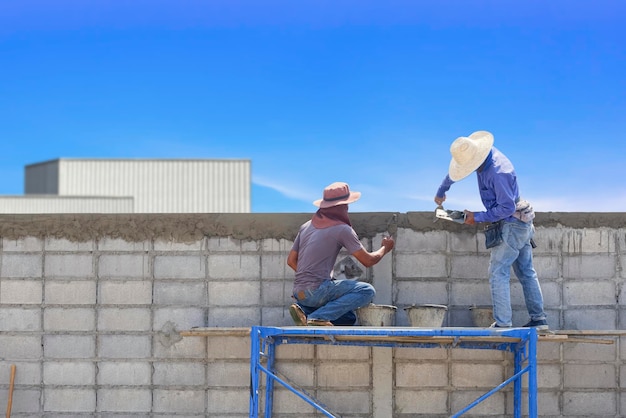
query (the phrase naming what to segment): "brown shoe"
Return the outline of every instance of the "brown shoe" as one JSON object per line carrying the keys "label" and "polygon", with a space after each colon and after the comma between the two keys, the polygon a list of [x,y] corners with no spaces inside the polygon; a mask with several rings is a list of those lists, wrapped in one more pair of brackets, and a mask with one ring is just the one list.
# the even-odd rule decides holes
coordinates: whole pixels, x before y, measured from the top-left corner
{"label": "brown shoe", "polygon": [[330,321],[322,319],[309,319],[307,322],[307,326],[335,326]]}
{"label": "brown shoe", "polygon": [[289,311],[292,318],[294,322],[297,326],[306,326],[307,324],[307,318],[304,312],[298,304],[293,304],[289,307]]}

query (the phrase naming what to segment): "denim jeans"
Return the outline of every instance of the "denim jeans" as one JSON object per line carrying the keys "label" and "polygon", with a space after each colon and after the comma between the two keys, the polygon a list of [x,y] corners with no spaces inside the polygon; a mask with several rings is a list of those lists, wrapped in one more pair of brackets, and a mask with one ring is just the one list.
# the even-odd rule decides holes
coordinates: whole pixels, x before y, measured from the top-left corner
{"label": "denim jeans", "polygon": [[516,219],[512,221],[504,222],[502,230],[503,243],[491,249],[489,273],[494,318],[498,326],[512,326],[512,314],[510,294],[510,271],[512,267],[522,287],[527,310],[532,321],[546,319],[546,315],[543,309],[543,298],[537,275],[533,266],[532,249],[530,241],[534,234],[534,227],[532,223],[525,223]]}
{"label": "denim jeans", "polygon": [[337,325],[354,325],[356,318],[354,310],[369,304],[373,299],[375,295],[375,290],[373,286],[367,283],[354,280],[325,280],[316,290],[306,290],[304,298],[298,299],[294,294],[294,297],[309,319],[317,319],[328,320]]}

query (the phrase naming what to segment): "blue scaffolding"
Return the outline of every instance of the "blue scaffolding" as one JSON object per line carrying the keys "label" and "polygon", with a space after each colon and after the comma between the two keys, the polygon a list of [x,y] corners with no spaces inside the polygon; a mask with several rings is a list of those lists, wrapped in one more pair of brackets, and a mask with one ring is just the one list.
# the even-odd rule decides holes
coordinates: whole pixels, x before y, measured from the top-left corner
{"label": "blue scaffolding", "polygon": [[274,385],[276,381],[328,417],[339,417],[322,404],[304,391],[295,387],[283,377],[278,376],[275,369],[275,357],[276,347],[281,344],[355,345],[360,346],[395,347],[427,347],[487,349],[513,352],[514,356],[514,374],[503,382],[487,392],[451,416],[458,417],[512,382],[514,386],[514,418],[522,417],[522,378],[525,373],[528,377],[528,416],[532,418],[537,417],[537,331],[533,328],[426,328],[404,327],[277,327],[253,326],[251,330],[251,369],[250,418],[259,418],[259,393],[261,382],[261,373],[265,374],[265,418],[272,417]]}

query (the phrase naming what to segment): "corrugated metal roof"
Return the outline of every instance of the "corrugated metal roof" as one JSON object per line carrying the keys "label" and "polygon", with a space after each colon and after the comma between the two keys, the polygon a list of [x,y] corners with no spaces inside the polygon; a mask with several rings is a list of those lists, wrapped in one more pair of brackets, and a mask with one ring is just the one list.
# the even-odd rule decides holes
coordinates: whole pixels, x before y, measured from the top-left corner
{"label": "corrugated metal roof", "polygon": [[68,159],[64,158],[30,165],[26,167],[27,176],[26,193],[34,192],[54,193],[54,178],[56,173],[56,189],[59,196],[79,196],[134,197],[134,213],[249,213],[251,209],[251,183],[250,160],[190,159]]}
{"label": "corrugated metal roof", "polygon": [[28,195],[26,196],[0,196],[0,213],[5,214],[38,214],[61,213],[133,213],[133,197],[72,197],[45,195]]}

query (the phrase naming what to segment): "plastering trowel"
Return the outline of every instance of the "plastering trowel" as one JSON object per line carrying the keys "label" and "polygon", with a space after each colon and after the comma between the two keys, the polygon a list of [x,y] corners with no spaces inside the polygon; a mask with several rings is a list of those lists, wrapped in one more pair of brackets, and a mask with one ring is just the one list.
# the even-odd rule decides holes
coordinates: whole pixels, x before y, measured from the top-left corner
{"label": "plastering trowel", "polygon": [[447,220],[459,223],[465,223],[465,215],[463,211],[455,210],[447,210],[442,207],[444,206],[438,206],[435,211],[436,220],[441,219]]}

